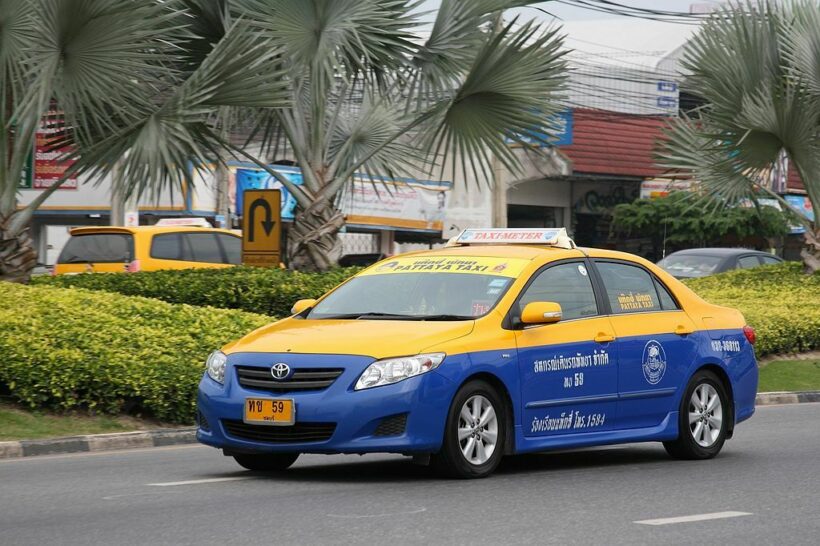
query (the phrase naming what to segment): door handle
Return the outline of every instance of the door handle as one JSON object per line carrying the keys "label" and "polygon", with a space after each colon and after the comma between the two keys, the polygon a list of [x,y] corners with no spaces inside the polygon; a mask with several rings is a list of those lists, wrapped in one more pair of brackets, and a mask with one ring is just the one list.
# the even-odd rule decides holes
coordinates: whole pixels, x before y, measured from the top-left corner
{"label": "door handle", "polygon": [[614,335],[603,332],[599,332],[594,338],[594,341],[598,343],[608,343],[613,341],[616,339]]}
{"label": "door handle", "polygon": [[694,333],[694,329],[683,325],[679,325],[675,328],[674,333],[677,335],[682,336]]}

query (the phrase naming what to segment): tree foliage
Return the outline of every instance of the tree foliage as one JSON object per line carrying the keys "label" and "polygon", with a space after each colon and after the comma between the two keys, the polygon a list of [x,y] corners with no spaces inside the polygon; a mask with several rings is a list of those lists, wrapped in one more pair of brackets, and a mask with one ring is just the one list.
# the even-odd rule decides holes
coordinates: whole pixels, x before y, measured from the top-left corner
{"label": "tree foliage", "polygon": [[617,205],[614,210],[611,228],[614,236],[649,238],[652,242],[654,258],[659,259],[664,248],[669,252],[690,247],[725,246],[727,240],[740,241],[750,238],[769,239],[784,236],[789,232],[789,216],[771,206],[739,206],[721,209],[718,214],[707,214],[691,193],[675,192],[664,198],[648,199],[639,199],[631,203]]}
{"label": "tree foliage", "polygon": [[[11,149],[11,161],[0,160],[0,228],[12,237],[22,232],[48,192],[18,214],[16,208],[17,183],[38,122],[53,100],[65,114],[65,131],[53,144],[77,147],[71,174],[98,177],[114,174],[117,190],[122,196],[181,189],[189,179],[191,162],[203,164],[221,157],[225,149],[259,165],[287,187],[298,202],[292,250],[306,265],[324,269],[333,265],[341,248],[336,235],[344,223],[335,198],[356,172],[385,176],[399,175],[419,167],[444,169],[443,157],[456,158],[448,167],[484,180],[491,178],[493,159],[514,170],[521,166],[505,142],[509,139],[527,144],[530,136],[546,141],[553,129],[549,120],[565,78],[559,29],[516,20],[500,25],[504,9],[530,4],[533,0],[443,0],[428,35],[421,30],[421,1],[405,0],[0,0],[0,97],[7,106],[0,115],[3,149]],[[298,186],[267,166],[270,159],[291,159],[301,168],[305,184]],[[239,147],[223,136],[230,127],[251,135],[256,147]],[[0,247],[0,277],[15,250],[12,244]]]}

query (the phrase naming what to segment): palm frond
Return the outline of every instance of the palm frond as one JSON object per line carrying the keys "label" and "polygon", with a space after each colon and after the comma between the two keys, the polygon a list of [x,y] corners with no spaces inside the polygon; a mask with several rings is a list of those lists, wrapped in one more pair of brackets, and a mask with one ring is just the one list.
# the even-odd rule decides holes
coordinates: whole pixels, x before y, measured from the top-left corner
{"label": "palm frond", "polygon": [[496,157],[508,168],[515,172],[519,169],[519,161],[508,145],[509,140],[525,143],[524,135],[531,136],[545,144],[549,144],[549,135],[555,133],[550,119],[558,110],[558,99],[565,85],[565,64],[561,50],[562,40],[557,29],[553,28],[541,32],[535,23],[527,23],[514,30],[518,22],[514,20],[508,26],[488,36],[475,58],[471,67],[451,99],[442,100],[434,107],[429,121],[423,126],[428,136],[425,143],[427,150],[437,156],[443,153],[451,154],[462,159],[461,169],[467,174],[468,162],[475,180],[487,180],[491,178],[492,157]]}

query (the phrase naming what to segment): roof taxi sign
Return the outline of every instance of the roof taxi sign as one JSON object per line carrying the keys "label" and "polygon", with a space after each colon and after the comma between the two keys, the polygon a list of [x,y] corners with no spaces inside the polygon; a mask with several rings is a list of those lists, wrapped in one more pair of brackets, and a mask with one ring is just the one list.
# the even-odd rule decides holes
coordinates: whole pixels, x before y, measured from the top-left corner
{"label": "roof taxi sign", "polygon": [[575,244],[568,236],[565,228],[553,228],[551,229],[467,229],[449,242],[450,246],[463,245],[486,244],[532,244],[554,246],[567,249],[575,248]]}

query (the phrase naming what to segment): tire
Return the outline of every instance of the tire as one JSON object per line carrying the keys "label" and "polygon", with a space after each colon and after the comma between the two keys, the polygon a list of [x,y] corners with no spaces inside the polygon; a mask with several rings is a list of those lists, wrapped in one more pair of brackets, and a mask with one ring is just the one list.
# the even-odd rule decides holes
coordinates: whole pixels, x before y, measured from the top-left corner
{"label": "tire", "polygon": [[[493,386],[484,381],[476,380],[463,385],[453,398],[445,425],[445,432],[441,451],[432,457],[432,465],[441,474],[447,477],[466,479],[486,477],[494,471],[503,457],[507,435],[507,408],[502,397]],[[476,412],[485,413],[485,421],[478,423],[475,419]],[[468,434],[459,440],[459,429]]]}
{"label": "tire", "polygon": [[[720,379],[712,372],[705,370],[696,373],[689,382],[683,396],[679,412],[679,435],[677,439],[663,444],[668,454],[674,458],[689,460],[701,460],[713,458],[721,451],[726,439],[732,413],[725,387]],[[707,406],[704,411],[704,394]]]}
{"label": "tire", "polygon": [[299,457],[299,453],[275,453],[273,454],[234,454],[233,457],[239,465],[249,470],[263,472],[270,472],[283,471],[290,467]]}

